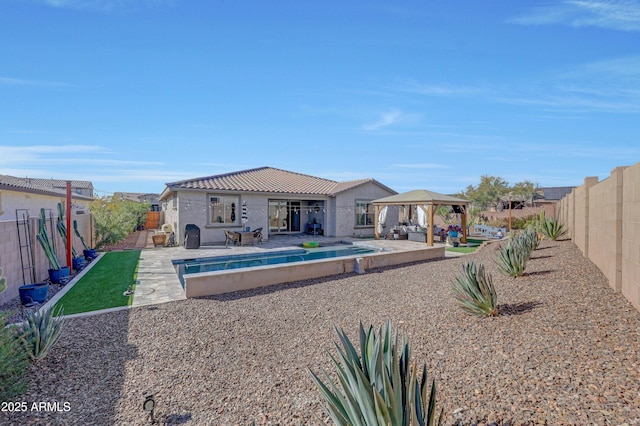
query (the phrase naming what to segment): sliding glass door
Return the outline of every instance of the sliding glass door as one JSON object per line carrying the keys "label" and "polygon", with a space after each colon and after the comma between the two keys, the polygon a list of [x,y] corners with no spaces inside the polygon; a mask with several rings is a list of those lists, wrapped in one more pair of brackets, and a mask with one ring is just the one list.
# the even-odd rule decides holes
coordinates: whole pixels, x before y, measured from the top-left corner
{"label": "sliding glass door", "polygon": [[280,200],[269,200],[269,233],[291,233],[300,232],[300,217],[301,211],[300,212],[301,201]]}

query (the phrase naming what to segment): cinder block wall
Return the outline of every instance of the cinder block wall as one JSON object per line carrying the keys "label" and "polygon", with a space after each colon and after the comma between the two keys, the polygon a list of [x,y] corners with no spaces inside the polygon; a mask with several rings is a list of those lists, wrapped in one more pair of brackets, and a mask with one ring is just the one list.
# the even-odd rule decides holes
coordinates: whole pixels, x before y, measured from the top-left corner
{"label": "cinder block wall", "polygon": [[[7,289],[0,294],[0,305],[20,295],[18,289],[21,285],[31,283],[31,268],[27,268],[28,264],[28,250],[24,248],[21,261],[20,244],[24,245],[27,243],[25,228],[20,228],[20,243],[18,235],[18,227],[15,220],[8,221],[0,221],[0,266],[3,270],[3,276],[7,278]],[[38,220],[37,216],[29,218],[30,227],[29,242],[31,246],[32,264],[35,270],[35,282],[41,282],[48,278],[48,270],[50,266],[42,248],[36,239]],[[78,229],[87,244],[92,246],[93,238],[92,220],[90,214],[73,216],[78,222]],[[61,265],[66,265],[66,255],[62,239],[55,228],[56,218],[54,217],[53,224],[55,233],[51,232],[48,223],[47,228],[50,238],[55,238],[56,254]],[[72,225],[71,230],[67,232],[73,239],[73,244],[78,254],[82,255],[83,246],[76,236]]]}
{"label": "cinder block wall", "polygon": [[609,280],[610,286],[624,295],[636,308],[640,311],[640,162],[632,166],[615,168],[607,179],[598,182],[596,177],[585,178],[585,183],[560,201],[562,219],[569,230],[573,241],[587,257],[597,265]]}
{"label": "cinder block wall", "polygon": [[610,177],[593,186],[588,189],[589,208],[588,213],[588,255],[590,259],[604,274],[609,280],[611,286],[620,292],[621,243],[622,229],[621,223],[622,215],[621,205],[622,199],[622,168],[616,168],[612,173]]}
{"label": "cinder block wall", "polygon": [[640,162],[633,166],[625,168],[623,173],[622,202],[622,233],[621,244],[622,248],[621,259],[621,290],[623,295],[640,311]]}

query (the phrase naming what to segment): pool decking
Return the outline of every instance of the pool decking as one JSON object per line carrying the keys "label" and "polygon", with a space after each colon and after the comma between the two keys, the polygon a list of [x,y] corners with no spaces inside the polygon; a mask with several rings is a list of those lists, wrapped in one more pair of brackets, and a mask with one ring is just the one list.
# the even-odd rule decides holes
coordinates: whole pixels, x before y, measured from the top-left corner
{"label": "pool decking", "polygon": [[[132,307],[142,306],[186,299],[188,297],[195,297],[245,289],[247,287],[224,287],[222,291],[214,289],[215,293],[203,289],[204,284],[200,283],[185,292],[177,276],[172,260],[190,258],[253,253],[266,251],[299,248],[303,241],[309,240],[309,236],[274,236],[269,241],[253,246],[203,246],[198,249],[186,249],[181,246],[173,247],[154,247],[149,233],[149,242],[141,254],[136,287]],[[428,247],[423,243],[401,240],[384,240],[314,237],[314,240],[328,243],[341,240],[388,250],[393,254],[389,259],[400,257],[402,261],[384,264],[384,257],[373,261],[368,261],[363,265],[365,269],[445,256],[444,245],[440,243],[433,247]],[[253,278],[266,285],[308,279],[302,274],[294,275],[288,270],[285,277],[278,277],[275,272],[268,272],[276,277],[267,280],[264,270]],[[329,270],[330,265],[319,265],[313,267],[330,271],[330,275],[353,271],[354,261],[352,257],[349,262],[351,266],[337,267],[343,269],[337,269]],[[236,280],[241,277],[238,275],[227,279]],[[302,269],[310,269],[308,261]],[[282,276],[282,270],[291,268],[279,268]],[[447,252],[446,255],[458,255]]]}

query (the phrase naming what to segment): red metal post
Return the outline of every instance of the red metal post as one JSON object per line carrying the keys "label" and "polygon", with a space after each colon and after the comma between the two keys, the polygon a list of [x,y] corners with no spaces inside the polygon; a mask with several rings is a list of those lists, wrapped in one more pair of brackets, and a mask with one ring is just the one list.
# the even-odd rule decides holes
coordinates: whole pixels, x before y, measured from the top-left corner
{"label": "red metal post", "polygon": [[67,265],[71,270],[72,266],[72,249],[73,239],[71,231],[71,204],[71,181],[66,181],[66,216],[67,242],[67,251],[66,255],[67,261]]}

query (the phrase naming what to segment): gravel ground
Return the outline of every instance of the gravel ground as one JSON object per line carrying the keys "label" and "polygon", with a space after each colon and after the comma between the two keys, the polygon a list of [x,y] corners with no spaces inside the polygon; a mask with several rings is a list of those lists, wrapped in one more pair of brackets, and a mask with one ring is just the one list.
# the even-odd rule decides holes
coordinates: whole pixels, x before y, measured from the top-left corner
{"label": "gravel ground", "polygon": [[[470,256],[369,271],[362,275],[352,274],[215,297],[189,300],[70,320],[59,344],[44,361],[31,366],[31,388],[20,400],[28,403],[29,411],[17,413],[0,413],[0,424],[23,425],[142,425],[150,423],[141,406],[147,391],[156,394],[156,419],[171,425],[227,425],[240,424],[301,425],[330,423],[307,369],[332,371],[327,351],[333,352],[334,325],[345,329],[356,343],[358,323],[381,325],[389,318],[411,340],[414,361],[426,363],[430,375],[437,381],[439,406],[445,411],[445,424],[552,425],[640,425],[640,314],[619,294],[610,289],[603,275],[571,242],[544,242],[532,255],[526,276],[515,279],[500,276],[495,267],[495,243]],[[451,283],[462,262],[473,257],[480,259],[493,276],[500,304],[500,317],[483,319],[464,314],[451,297]],[[60,412],[32,411],[32,402],[59,402]]]}

